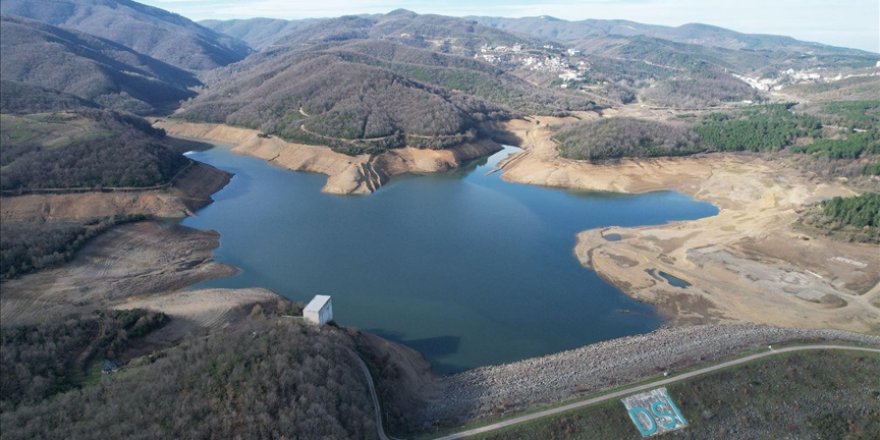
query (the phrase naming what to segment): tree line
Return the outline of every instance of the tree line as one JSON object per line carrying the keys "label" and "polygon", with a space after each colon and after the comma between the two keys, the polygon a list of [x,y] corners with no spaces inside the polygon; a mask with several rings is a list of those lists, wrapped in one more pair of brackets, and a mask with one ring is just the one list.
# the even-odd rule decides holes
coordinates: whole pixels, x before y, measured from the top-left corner
{"label": "tree line", "polygon": [[[717,112],[708,114],[695,123],[650,121],[623,117],[580,122],[563,126],[557,129],[553,136],[563,157],[593,161],[631,157],[678,156],[704,152],[739,151],[764,152],[787,151],[831,159],[849,160],[874,157],[880,153],[880,132],[876,126],[858,131],[846,131],[831,137],[824,134],[822,121],[816,117],[792,112],[789,105],[771,104],[725,113]],[[872,165],[864,167],[865,174],[874,173]]]}

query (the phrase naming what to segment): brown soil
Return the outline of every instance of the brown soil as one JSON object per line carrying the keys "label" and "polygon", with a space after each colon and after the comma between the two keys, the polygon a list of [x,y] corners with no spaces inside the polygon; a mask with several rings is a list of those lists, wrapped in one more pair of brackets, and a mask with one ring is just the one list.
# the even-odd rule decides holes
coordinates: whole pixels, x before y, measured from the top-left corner
{"label": "brown soil", "polygon": [[292,143],[273,136],[267,137],[255,130],[219,124],[189,123],[171,120],[158,120],[155,125],[171,135],[230,145],[233,152],[257,157],[291,170],[321,173],[329,177],[322,191],[334,194],[369,194],[385,184],[393,176],[406,173],[429,173],[445,171],[460,166],[463,162],[490,154],[500,150],[501,146],[494,142],[486,140],[441,150],[431,150],[412,148],[393,149],[378,155],[368,155],[350,156],[335,152],[327,147]]}
{"label": "brown soil", "polygon": [[140,214],[165,218],[181,218],[190,215],[196,210],[211,202],[211,195],[226,185],[231,177],[229,174],[204,164],[198,163],[191,166],[169,189],[131,192],[94,192],[63,194],[8,196],[0,197],[0,221],[41,221],[86,219],[131,214]]}
{"label": "brown soil", "polygon": [[[505,181],[587,190],[638,193],[672,189],[719,206],[719,215],[699,220],[648,227],[593,230],[579,233],[576,256],[586,265],[636,299],[655,304],[677,322],[742,321],[807,328],[835,328],[865,332],[880,332],[880,252],[873,245],[837,241],[824,237],[807,237],[793,228],[803,207],[828,197],[855,195],[854,191],[839,183],[822,182],[786,165],[747,155],[711,154],[682,158],[646,160],[625,160],[609,164],[594,164],[560,158],[551,137],[551,126],[569,121],[561,118],[536,117],[508,122],[508,130],[519,136],[524,151],[501,163]],[[664,271],[692,284],[684,289],[673,287],[652,273]],[[623,236],[620,241],[609,241],[602,236],[613,233]]]}
{"label": "brown soil", "polygon": [[55,320],[74,313],[87,313],[100,308],[114,307],[127,302],[130,298],[167,293],[212,278],[234,274],[236,269],[212,261],[212,253],[219,243],[219,235],[215,232],[204,232],[176,225],[164,226],[156,222],[140,222],[114,228],[94,239],[81,250],[71,262],[55,269],[45,270],[3,282],[0,297],[0,321],[3,326]]}

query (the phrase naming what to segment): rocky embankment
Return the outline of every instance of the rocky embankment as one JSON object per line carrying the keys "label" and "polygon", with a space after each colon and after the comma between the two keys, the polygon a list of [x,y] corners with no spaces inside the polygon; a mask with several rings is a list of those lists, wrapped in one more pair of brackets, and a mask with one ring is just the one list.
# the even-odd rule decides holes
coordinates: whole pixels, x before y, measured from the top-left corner
{"label": "rocky embankment", "polygon": [[537,405],[554,403],[581,395],[637,381],[666,372],[674,374],[680,369],[726,358],[751,349],[767,350],[768,345],[799,341],[836,341],[880,347],[880,337],[834,330],[804,330],[745,324],[731,325],[710,325],[664,328],[648,334],[616,339],[554,354],[503,365],[484,367],[439,379],[440,397],[419,410],[417,420],[421,420],[426,426],[439,421],[446,423],[461,423],[507,412],[521,411]]}
{"label": "rocky embankment", "polygon": [[434,150],[407,148],[393,149],[377,155],[366,155],[350,156],[335,152],[327,147],[287,142],[277,137],[265,135],[255,130],[219,124],[191,123],[174,120],[161,119],[155,122],[155,126],[164,129],[169,135],[231,145],[234,153],[253,156],[291,170],[313,172],[327,175],[328,179],[322,190],[327,193],[346,195],[371,193],[386,183],[393,176],[406,173],[433,173],[453,169],[470,160],[485,156],[498,151],[502,148],[498,143],[486,140],[461,145],[450,149]]}

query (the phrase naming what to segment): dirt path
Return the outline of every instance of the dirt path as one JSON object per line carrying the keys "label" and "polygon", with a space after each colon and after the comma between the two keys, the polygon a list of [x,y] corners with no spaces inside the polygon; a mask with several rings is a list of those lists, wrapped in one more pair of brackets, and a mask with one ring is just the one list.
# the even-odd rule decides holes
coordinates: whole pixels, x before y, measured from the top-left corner
{"label": "dirt path", "polygon": [[526,415],[517,417],[480,427],[437,438],[436,440],[452,440],[464,438],[479,434],[491,432],[523,423],[611,400],[618,399],[631,394],[678,382],[731,367],[748,363],[756,360],[791,352],[823,350],[847,350],[874,353],[880,353],[880,349],[859,347],[843,345],[812,345],[787,347],[754,354],[671,377],[609,393],[601,396],[580,401]]}
{"label": "dirt path", "polygon": [[[808,328],[834,328],[865,332],[880,333],[880,253],[874,245],[838,242],[824,237],[810,237],[792,228],[804,206],[832,196],[848,196],[856,194],[842,184],[820,182],[784,165],[747,155],[710,154],[676,159],[626,160],[602,166],[559,157],[549,127],[570,121],[558,118],[540,117],[511,121],[507,128],[521,139],[525,152],[502,162],[503,179],[516,182],[583,190],[635,193],[673,189],[719,206],[719,215],[699,220],[636,228],[611,227],[579,233],[576,254],[581,262],[634,298],[654,304],[676,322],[743,321]],[[688,288],[674,287],[658,275],[661,271],[690,283]],[[605,239],[613,233],[616,241]]]}

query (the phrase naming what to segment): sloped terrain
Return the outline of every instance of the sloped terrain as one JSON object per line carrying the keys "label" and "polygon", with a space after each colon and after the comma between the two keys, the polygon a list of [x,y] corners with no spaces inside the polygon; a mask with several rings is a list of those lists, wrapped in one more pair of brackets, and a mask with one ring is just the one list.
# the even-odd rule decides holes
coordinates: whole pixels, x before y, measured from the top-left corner
{"label": "sloped terrain", "polygon": [[191,70],[206,70],[229,64],[243,59],[250,51],[246,44],[238,40],[203,27],[179,15],[128,0],[54,0],[50,1],[4,0],[0,6],[2,13],[29,18],[52,25],[79,31],[107,39],[180,68]]}
{"label": "sloped terrain", "polygon": [[177,106],[179,101],[196,95],[187,88],[198,85],[199,81],[190,73],[139,53],[118,44],[79,32],[66,30],[34,21],[11,16],[3,15],[0,22],[0,73],[5,81],[14,81],[62,92],[112,108],[142,114],[161,112]]}
{"label": "sloped terrain", "polygon": [[443,148],[475,139],[477,126],[480,122],[510,117],[503,109],[472,97],[416,81],[383,68],[359,62],[346,54],[320,51],[277,51],[254,55],[246,61],[217,72],[208,81],[208,89],[183,109],[179,116],[194,121],[227,123],[253,128],[291,140],[328,145],[340,151],[352,154],[381,152],[387,149],[407,145],[428,148]]}
{"label": "sloped terrain", "polygon": [[473,20],[429,14],[419,14],[403,9],[399,9],[386,14],[372,15],[346,16],[322,21],[297,29],[277,41],[276,45],[300,46],[330,42],[337,42],[358,39],[389,39],[406,45],[460,55],[472,55],[476,49],[485,44],[513,44],[530,41],[530,38],[518,36],[482,25]]}

